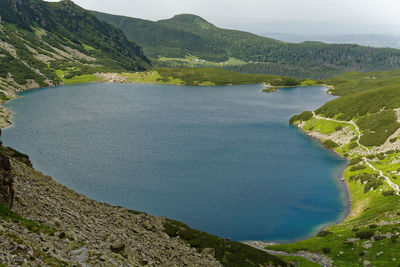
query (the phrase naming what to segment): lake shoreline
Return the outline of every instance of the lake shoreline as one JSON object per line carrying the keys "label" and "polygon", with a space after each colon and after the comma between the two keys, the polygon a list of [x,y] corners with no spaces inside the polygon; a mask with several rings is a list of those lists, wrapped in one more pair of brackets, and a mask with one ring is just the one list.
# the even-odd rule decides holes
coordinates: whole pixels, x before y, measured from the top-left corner
{"label": "lake shoreline", "polygon": [[314,227],[316,228],[304,237],[303,237],[285,242],[279,241],[269,241],[251,240],[241,241],[242,243],[249,244],[253,244],[258,246],[261,243],[265,244],[265,246],[286,244],[290,244],[309,239],[317,235],[321,231],[326,230],[329,226],[338,225],[346,221],[346,220],[350,214],[352,202],[350,193],[349,186],[345,180],[343,180],[345,170],[350,166],[350,161],[332,149],[328,149],[323,146],[321,141],[313,136],[309,135],[306,131],[298,127],[295,127],[301,132],[318,144],[324,149],[328,151],[337,157],[346,160],[346,164],[341,168],[340,175],[335,177],[339,183],[340,189],[344,195],[343,200],[345,203],[345,209],[339,220],[332,222],[328,222],[322,225]]}
{"label": "lake shoreline", "polygon": [[[345,215],[340,217],[344,217],[338,221],[334,223],[328,223],[321,227],[320,226],[317,228],[322,230],[331,225],[334,225],[339,224],[344,221],[347,217],[349,213],[350,209],[348,208]],[[313,236],[315,236],[316,232],[314,231],[313,230],[313,234],[308,235],[298,240],[291,240],[290,243],[293,243],[298,241],[301,240],[307,239]],[[346,188],[345,192],[348,203],[350,199],[349,194],[348,188],[346,183],[344,183]],[[5,127],[3,127],[3,129],[12,126],[12,124],[10,124]],[[343,173],[346,168],[345,166],[342,172]],[[336,156],[340,154],[335,153]],[[139,83],[142,84],[148,84],[146,83]],[[287,86],[286,87],[282,87],[282,88],[286,88]],[[8,100],[11,101],[12,99]],[[31,89],[34,90],[36,89]],[[11,115],[12,117],[12,112]],[[170,83],[169,85],[171,85]],[[319,84],[318,86],[320,86]]]}

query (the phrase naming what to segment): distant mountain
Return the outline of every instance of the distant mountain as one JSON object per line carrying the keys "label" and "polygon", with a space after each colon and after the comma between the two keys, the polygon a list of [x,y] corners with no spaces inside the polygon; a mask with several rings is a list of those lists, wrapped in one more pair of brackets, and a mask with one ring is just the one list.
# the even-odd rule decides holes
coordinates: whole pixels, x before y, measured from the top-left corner
{"label": "distant mountain", "polygon": [[[178,15],[168,20],[161,20],[156,22],[134,18],[106,14],[93,11],[93,14],[99,19],[109,23],[122,30],[130,40],[133,40],[142,46],[146,54],[154,59],[159,56],[174,57],[183,57],[186,55],[195,55],[203,59],[213,61],[223,61],[228,58],[225,47],[230,38],[238,38],[251,41],[255,38],[264,39],[253,34],[243,32],[226,30],[220,29],[198,16],[185,14]],[[271,39],[270,42],[278,42]],[[225,38],[229,35],[229,39]]]}
{"label": "distant mountain", "polygon": [[320,35],[306,36],[289,34],[279,33],[264,33],[263,36],[276,39],[287,42],[301,43],[307,41],[316,41],[328,43],[343,44],[355,44],[379,48],[393,48],[400,49],[400,36],[377,34],[356,34],[334,35]]}
{"label": "distant mountain", "polygon": [[316,78],[331,76],[350,71],[361,71],[388,70],[400,67],[400,50],[390,49],[379,49],[354,45],[333,45],[316,42],[308,42],[297,44],[284,42],[241,31],[229,30],[219,28],[198,16],[187,14],[178,15],[170,19],[157,21],[156,22],[95,12],[93,12],[99,19],[108,22],[124,31],[128,38],[138,43],[144,50],[147,55],[155,59],[160,56],[172,58],[191,55],[206,60],[217,62],[226,60],[231,57],[247,62],[247,64],[228,67],[236,71],[254,73],[264,73]]}
{"label": "distant mountain", "polygon": [[51,85],[60,83],[60,79],[56,74],[57,69],[67,71],[69,76],[109,69],[116,70],[145,70],[149,65],[149,60],[143,53],[141,48],[127,39],[121,30],[115,28],[107,23],[100,21],[92,14],[67,0],[55,3],[46,2],[39,0],[0,0],[0,15],[1,19],[0,30],[0,89],[8,90],[12,88],[30,88]]}

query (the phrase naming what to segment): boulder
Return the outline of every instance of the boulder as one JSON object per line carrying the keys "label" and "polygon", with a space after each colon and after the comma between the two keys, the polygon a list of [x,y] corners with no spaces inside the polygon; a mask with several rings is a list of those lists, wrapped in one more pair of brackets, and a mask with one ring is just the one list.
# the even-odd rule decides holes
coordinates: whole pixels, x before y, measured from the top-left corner
{"label": "boulder", "polygon": [[125,244],[121,243],[116,243],[118,244],[112,244],[110,247],[111,251],[115,253],[121,254],[125,249]]}
{"label": "boulder", "polygon": [[204,249],[203,249],[201,253],[204,255],[210,255],[214,257],[215,255],[215,249],[213,248],[206,248]]}

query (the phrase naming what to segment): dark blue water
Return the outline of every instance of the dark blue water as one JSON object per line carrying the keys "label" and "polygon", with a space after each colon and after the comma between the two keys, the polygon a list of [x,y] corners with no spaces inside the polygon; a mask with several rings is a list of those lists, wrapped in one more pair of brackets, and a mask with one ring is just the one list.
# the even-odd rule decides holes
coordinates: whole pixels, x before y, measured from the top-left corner
{"label": "dark blue water", "polygon": [[307,236],[320,226],[340,219],[346,207],[344,194],[337,178],[345,163],[303,134],[297,128],[287,125],[291,116],[302,111],[315,109],[333,97],[326,94],[324,87],[296,88],[283,89],[275,93],[261,93],[262,85],[253,85],[222,87],[184,87],[180,86],[92,84],[88,85],[41,89],[20,94],[24,96],[7,105],[16,113],[12,116],[14,125],[4,131],[3,140],[5,144],[30,155],[35,167],[68,187],[97,200],[183,221],[192,227],[235,240],[256,240],[285,241],[298,239]]}

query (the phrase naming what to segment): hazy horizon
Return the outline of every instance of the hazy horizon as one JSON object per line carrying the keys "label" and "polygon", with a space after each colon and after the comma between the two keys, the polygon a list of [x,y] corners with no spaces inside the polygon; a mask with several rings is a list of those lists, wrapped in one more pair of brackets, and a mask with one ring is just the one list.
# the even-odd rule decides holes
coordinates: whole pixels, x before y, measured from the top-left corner
{"label": "hazy horizon", "polygon": [[[303,35],[371,34],[400,34],[400,16],[396,13],[400,8],[400,2],[393,0],[383,0],[378,2],[370,0],[354,0],[350,1],[342,0],[331,1],[305,0],[301,1],[293,0],[283,0],[279,1],[265,0],[230,1],[226,0],[215,1],[209,0],[198,1],[190,0],[149,0],[145,1],[127,0],[101,1],[97,0],[74,0],[75,3],[86,9],[113,14],[151,20],[167,19],[179,14],[186,13],[198,15],[219,27],[244,30],[260,34],[271,32]],[[58,0],[49,0],[55,2]]]}

